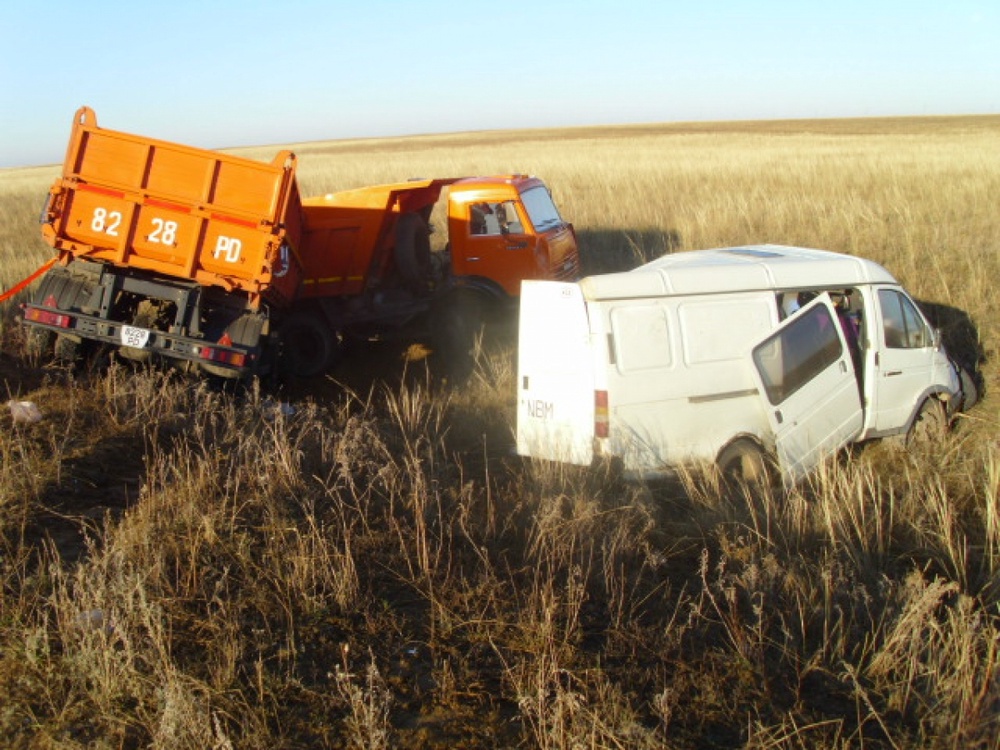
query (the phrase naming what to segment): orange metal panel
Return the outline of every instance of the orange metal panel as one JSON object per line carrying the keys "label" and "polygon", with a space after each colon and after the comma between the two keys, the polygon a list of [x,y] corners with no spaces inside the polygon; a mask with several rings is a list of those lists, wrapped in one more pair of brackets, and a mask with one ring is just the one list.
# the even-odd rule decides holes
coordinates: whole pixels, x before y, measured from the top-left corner
{"label": "orange metal panel", "polygon": [[267,164],[216,152],[100,128],[92,110],[82,107],[76,114],[61,178],[53,187],[43,236],[56,248],[72,256],[86,253],[89,257],[244,291],[252,295],[271,294],[283,302],[294,298],[301,276],[295,248],[281,250],[286,241],[298,242],[302,234],[301,204],[295,181],[295,156],[283,151]]}

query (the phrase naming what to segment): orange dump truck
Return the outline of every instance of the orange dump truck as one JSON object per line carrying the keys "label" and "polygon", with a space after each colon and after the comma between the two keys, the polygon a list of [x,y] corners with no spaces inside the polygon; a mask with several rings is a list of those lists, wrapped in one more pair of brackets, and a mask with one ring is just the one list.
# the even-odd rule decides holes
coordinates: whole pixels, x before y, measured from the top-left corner
{"label": "orange dump truck", "polygon": [[[303,200],[297,187],[295,154],[284,150],[267,163],[100,128],[92,110],[83,107],[76,114],[61,177],[53,184],[42,218],[42,235],[60,254],[23,310],[32,347],[71,360],[103,344],[134,360],[160,359],[231,378],[283,370],[309,377],[335,363],[345,337],[428,336],[443,349],[461,344],[484,310],[518,297],[521,279],[575,279],[579,268],[575,232],[560,216],[543,181],[522,175],[418,180],[351,190]],[[443,246],[432,249],[430,215],[445,192],[447,233]]]}

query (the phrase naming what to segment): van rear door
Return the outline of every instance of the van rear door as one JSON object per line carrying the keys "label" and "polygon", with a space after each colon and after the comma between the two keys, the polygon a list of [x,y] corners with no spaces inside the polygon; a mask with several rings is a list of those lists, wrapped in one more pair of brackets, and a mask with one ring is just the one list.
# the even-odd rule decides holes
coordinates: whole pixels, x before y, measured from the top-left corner
{"label": "van rear door", "polygon": [[592,462],[595,412],[595,379],[587,310],[581,289],[577,284],[546,281],[524,281],[521,288],[519,325],[518,364],[517,450],[520,455],[588,466]]}
{"label": "van rear door", "polygon": [[828,295],[823,294],[788,320],[753,348],[751,356],[767,416],[774,434],[778,461],[786,484],[792,484],[800,479],[823,459],[858,435],[863,427],[862,403],[850,353],[835,310]]}

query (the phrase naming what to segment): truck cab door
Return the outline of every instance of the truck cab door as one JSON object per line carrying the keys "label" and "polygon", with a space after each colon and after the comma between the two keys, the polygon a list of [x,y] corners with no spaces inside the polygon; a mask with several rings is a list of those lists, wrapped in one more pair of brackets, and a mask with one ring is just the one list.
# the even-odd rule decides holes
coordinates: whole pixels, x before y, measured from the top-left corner
{"label": "truck cab door", "polygon": [[489,199],[468,203],[464,209],[469,213],[464,223],[468,230],[451,232],[453,270],[457,276],[480,276],[494,280],[512,296],[517,296],[521,279],[537,278],[535,255],[537,237],[530,232],[519,201],[513,198]]}
{"label": "truck cab door", "polygon": [[754,347],[751,353],[753,368],[769,424],[773,432],[778,463],[786,486],[799,481],[824,458],[849,442],[861,432],[863,425],[863,407],[850,353],[835,310],[828,295],[822,294]]}

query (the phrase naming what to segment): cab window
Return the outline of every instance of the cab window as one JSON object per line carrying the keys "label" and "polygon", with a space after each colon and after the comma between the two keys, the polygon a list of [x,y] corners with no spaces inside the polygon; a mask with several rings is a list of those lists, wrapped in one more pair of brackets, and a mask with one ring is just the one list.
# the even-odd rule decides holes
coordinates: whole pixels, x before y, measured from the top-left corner
{"label": "cab window", "polygon": [[483,201],[470,204],[469,226],[471,235],[485,236],[514,234],[523,234],[524,230],[518,214],[516,201],[492,202]]}
{"label": "cab window", "polygon": [[546,187],[537,186],[526,190],[522,194],[522,200],[530,221],[537,232],[544,232],[561,226],[563,221]]}
{"label": "cab window", "polygon": [[878,295],[882,313],[884,341],[886,347],[900,349],[924,348],[930,346],[933,338],[929,328],[914,305],[905,295],[893,290],[879,290]]}

